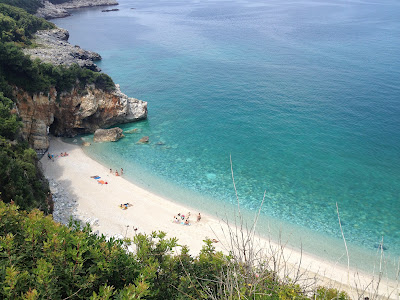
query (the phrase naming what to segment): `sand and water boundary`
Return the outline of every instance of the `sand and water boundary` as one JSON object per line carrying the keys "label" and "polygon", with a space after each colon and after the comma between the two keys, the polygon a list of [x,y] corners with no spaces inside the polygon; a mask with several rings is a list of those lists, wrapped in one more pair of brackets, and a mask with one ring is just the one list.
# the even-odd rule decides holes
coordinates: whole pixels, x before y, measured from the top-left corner
{"label": "sand and water boundary", "polygon": [[[109,236],[124,238],[139,233],[149,234],[153,231],[163,231],[167,233],[167,237],[177,237],[180,245],[187,245],[193,255],[198,254],[204,244],[203,240],[207,238],[220,240],[215,245],[217,250],[226,251],[226,247],[229,243],[224,237],[227,230],[224,221],[215,216],[201,212],[202,217],[199,223],[196,218],[199,211],[159,196],[128,181],[122,176],[115,176],[115,170],[111,174],[109,168],[92,159],[86,155],[80,146],[66,143],[59,138],[51,138],[49,153],[59,157],[50,160],[46,155],[40,160],[45,176],[49,179],[51,188],[56,196],[54,217],[56,221],[64,222],[71,214],[74,218],[91,224],[93,231]],[[372,290],[377,281],[372,275],[350,269],[307,253],[301,253],[285,246],[284,256],[288,259],[288,263],[295,267],[301,260],[301,267],[309,273],[311,277],[316,275],[321,284],[347,290],[354,298],[358,297],[354,287],[366,286],[374,279],[374,284],[370,285],[368,290]],[[382,280],[379,287],[379,294],[389,296],[393,299],[399,299],[399,283],[391,280]],[[190,226],[174,223],[174,217],[179,213],[186,215],[190,212]],[[280,247],[274,242],[261,238],[257,238],[257,245],[263,248]],[[91,176],[98,175],[106,184],[101,184]],[[133,204],[127,209],[121,209],[120,205],[126,203]],[[65,157],[59,155],[66,151],[69,155]]]}

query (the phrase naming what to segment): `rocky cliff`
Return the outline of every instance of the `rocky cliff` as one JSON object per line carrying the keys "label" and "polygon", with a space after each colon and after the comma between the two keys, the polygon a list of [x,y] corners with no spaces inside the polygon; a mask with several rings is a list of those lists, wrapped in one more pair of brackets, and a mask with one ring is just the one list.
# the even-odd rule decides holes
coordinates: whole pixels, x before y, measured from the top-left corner
{"label": "rocky cliff", "polygon": [[73,46],[68,41],[69,33],[66,29],[57,28],[56,29],[39,31],[34,35],[33,40],[38,47],[32,48],[26,48],[23,50],[25,54],[30,55],[32,59],[38,58],[42,61],[56,65],[64,65],[69,66],[76,63],[81,67],[96,71],[101,71],[94,62],[101,59],[101,56],[97,53],[83,49],[78,46]]}
{"label": "rocky cliff", "polygon": [[118,5],[118,2],[115,0],[72,0],[59,4],[53,4],[47,0],[43,0],[43,7],[38,9],[36,16],[45,18],[46,19],[65,17],[70,15],[67,9],[75,9],[79,8],[97,6],[101,6]]}
{"label": "rocky cliff", "polygon": [[147,118],[147,102],[128,97],[120,91],[118,84],[114,92],[107,92],[97,89],[90,85],[83,89],[79,88],[77,84],[77,88],[73,88],[70,92],[61,94],[57,98],[57,92],[54,88],[48,93],[40,93],[32,95],[16,87],[14,93],[17,100],[17,106],[18,112],[23,122],[23,135],[36,150],[43,149],[47,149],[49,145],[48,132],[58,136],[65,136],[72,137],[78,134],[91,133],[97,129],[102,127],[106,127],[121,123],[127,123]]}
{"label": "rocky cliff", "polygon": [[[17,100],[17,106],[18,112],[23,122],[23,135],[36,150],[49,148],[48,132],[59,136],[73,136],[84,133],[93,133],[96,129],[122,123],[127,123],[147,118],[147,102],[129,97],[121,92],[117,84],[114,92],[108,92],[95,88],[94,84],[82,88],[78,81],[73,89],[59,94],[54,87],[47,93],[38,93],[32,95],[17,87],[14,88],[14,95]],[[35,34],[35,41],[38,47],[31,49],[25,49],[24,53],[29,55],[33,58],[38,58],[43,61],[57,65],[71,65],[75,63],[83,67],[95,70],[99,70],[92,60],[102,59],[99,54],[84,50],[77,46],[73,46],[68,43],[68,31],[59,28],[51,30],[40,31]]]}

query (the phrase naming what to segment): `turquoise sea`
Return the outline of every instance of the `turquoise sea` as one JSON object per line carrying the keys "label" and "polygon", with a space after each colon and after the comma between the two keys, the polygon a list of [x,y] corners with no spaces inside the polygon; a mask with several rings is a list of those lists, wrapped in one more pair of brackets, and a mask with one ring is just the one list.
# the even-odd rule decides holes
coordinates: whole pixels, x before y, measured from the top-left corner
{"label": "turquoise sea", "polygon": [[[291,246],[345,264],[345,250],[340,231],[336,209],[338,203],[344,233],[350,248],[350,259],[353,266],[372,271],[379,255],[378,244],[383,240],[389,276],[394,276],[394,265],[400,258],[400,2],[396,0],[324,0],[231,0],[171,0],[120,0],[119,11],[104,13],[100,7],[76,10],[70,18],[52,20],[59,26],[69,30],[71,43],[100,53],[104,59],[97,65],[120,85],[123,92],[133,97],[148,101],[148,120],[121,126],[125,131],[136,128],[139,132],[129,134],[117,143],[94,144],[86,149],[87,153],[104,164],[114,169],[123,167],[129,179],[161,195],[190,206],[195,210],[221,216],[228,214],[236,202],[230,167],[231,156],[241,208],[249,215],[256,212],[266,191],[258,229],[261,235],[271,232],[274,239],[280,230]],[[137,145],[137,141],[147,134],[150,138],[150,145]]]}

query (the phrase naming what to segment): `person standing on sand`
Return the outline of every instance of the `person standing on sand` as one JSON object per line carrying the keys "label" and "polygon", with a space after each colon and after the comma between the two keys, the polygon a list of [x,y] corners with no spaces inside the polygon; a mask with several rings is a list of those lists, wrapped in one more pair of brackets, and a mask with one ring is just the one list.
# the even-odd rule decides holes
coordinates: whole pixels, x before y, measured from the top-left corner
{"label": "person standing on sand", "polygon": [[198,223],[201,219],[201,214],[199,213],[197,217],[197,221]]}
{"label": "person standing on sand", "polygon": [[121,177],[123,174],[123,168],[121,168],[120,173]]}
{"label": "person standing on sand", "polygon": [[112,175],[112,169],[110,167],[110,172]]}

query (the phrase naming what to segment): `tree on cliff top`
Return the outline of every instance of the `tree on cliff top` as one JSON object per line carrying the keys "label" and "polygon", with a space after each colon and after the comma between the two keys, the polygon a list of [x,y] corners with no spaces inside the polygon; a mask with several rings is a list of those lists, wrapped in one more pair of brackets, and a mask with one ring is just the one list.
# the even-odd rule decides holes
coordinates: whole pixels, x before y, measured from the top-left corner
{"label": "tree on cliff top", "polygon": [[0,3],[2,3],[10,5],[21,8],[32,14],[33,14],[39,9],[37,8],[43,7],[43,5],[41,1],[37,0],[0,0]]}

